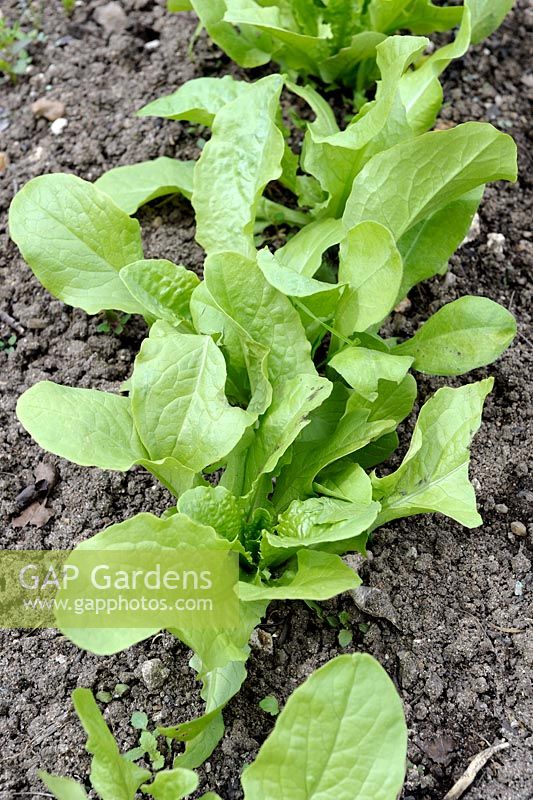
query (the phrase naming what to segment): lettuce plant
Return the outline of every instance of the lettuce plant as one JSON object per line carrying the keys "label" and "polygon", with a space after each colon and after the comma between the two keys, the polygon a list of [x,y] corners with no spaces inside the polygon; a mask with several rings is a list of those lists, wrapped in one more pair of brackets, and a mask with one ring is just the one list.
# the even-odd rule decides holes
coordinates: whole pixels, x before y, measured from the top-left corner
{"label": "lettuce plant", "polygon": [[[191,199],[197,215],[198,241],[208,250],[216,245],[220,250],[236,248],[236,236],[247,236],[248,244],[237,247],[247,255],[253,254],[252,230],[257,234],[273,223],[304,229],[284,256],[285,262],[299,250],[314,253],[308,272],[327,247],[339,243],[345,224],[358,219],[375,219],[375,211],[357,206],[359,198],[369,196],[369,203],[379,204],[382,190],[393,203],[392,185],[398,188],[399,209],[417,203],[422,205],[393,232],[404,260],[404,278],[398,293],[404,295],[415,283],[442,270],[467,231],[488,180],[512,176],[513,144],[488,125],[469,123],[447,131],[431,132],[443,101],[439,75],[452,60],[464,54],[472,33],[469,8],[455,40],[418,63],[429,41],[423,37],[391,36],[376,48],[380,77],[374,98],[341,130],[328,103],[310,86],[300,87],[274,75],[252,84],[226,77],[193,79],[171,95],[152,102],[138,113],[212,126],[212,134],[198,162],[176,162],[169,158],[113,169],[98,180],[96,184],[130,214],[144,202],[163,193],[180,192]],[[289,147],[289,132],[283,125],[279,100],[283,88],[306,103],[315,119],[307,124],[300,154]],[[228,158],[240,163],[242,178],[235,192],[235,182],[226,180]],[[288,199],[285,206],[268,198],[273,180],[282,184]],[[458,153],[461,178],[455,179],[452,160]],[[378,219],[390,228],[387,209],[383,208]],[[227,227],[229,207],[234,211],[234,225]],[[223,207],[222,225],[216,224]],[[386,186],[377,185],[376,173]],[[193,177],[196,169],[196,183],[193,197]],[[464,192],[457,192],[461,180]],[[442,202],[449,191],[448,202]]]}
{"label": "lettuce plant", "polygon": [[246,68],[259,66],[273,60],[285,71],[300,75],[318,77],[327,83],[342,83],[362,92],[375,77],[376,47],[390,35],[403,29],[419,35],[448,31],[471,15],[471,28],[469,42],[478,43],[493,32],[513,5],[513,0],[465,0],[464,6],[435,4],[429,0],[313,0],[169,0],[169,9],[173,11],[194,11],[212,39],[235,62]]}
{"label": "lettuce plant", "polygon": [[[138,464],[151,472],[175,495],[176,503],[162,518],[142,513],[79,544],[80,549],[178,548],[183,544],[238,552],[240,560],[240,626],[230,631],[170,628],[195,654],[191,663],[203,683],[206,714],[192,723],[167,729],[164,734],[188,742],[176,766],[193,769],[207,758],[223,733],[222,709],[244,680],[249,637],[272,599],[324,600],[357,586],[360,578],[340,558],[349,551],[363,552],[370,532],[396,518],[437,510],[469,528],[481,524],[468,474],[469,450],[492,379],[438,390],[421,409],[407,453],[397,469],[381,476],[369,470],[385,462],[398,445],[397,426],[413,411],[417,385],[409,369],[440,375],[459,375],[497,359],[513,338],[516,323],[507,310],[484,297],[466,297],[442,307],[406,342],[379,336],[383,321],[412,286],[443,269],[469,225],[486,181],[516,177],[516,153],[512,140],[489,125],[472,122],[447,131],[425,132],[440,102],[440,88],[430,59],[427,73],[405,71],[424,39],[392,36],[380,46],[382,80],[375,99],[344,132],[335,130],[332,112],[316,91],[299,89],[318,114],[308,131],[301,164],[309,173],[300,176],[279,124],[279,99],[284,80],[275,74],[253,84],[203,79],[183,88],[187,118],[211,123],[212,135],[196,165],[164,160],[112,170],[94,185],[69,174],[36,177],[17,194],[10,209],[10,233],[39,279],[55,296],[92,314],[107,308],[143,315],[151,327],[121,394],[65,387],[47,381],[30,388],[18,401],[18,418],[42,447],[77,464],[122,471]],[[139,224],[130,215],[143,202],[178,188],[191,198],[197,221],[197,238],[207,253],[202,281],[187,267],[162,259],[144,259]],[[277,251],[256,250],[255,234],[279,208],[264,196],[265,186],[278,179],[305,194],[309,210],[295,212],[302,229]],[[74,642],[97,653],[113,653],[153,634],[157,629],[64,629]],[[339,244],[338,263],[332,267],[324,253]]]}
{"label": "lettuce plant", "polygon": [[[377,661],[364,653],[337,657],[311,675],[289,698],[272,731],[262,746],[255,760],[243,770],[242,783],[245,800],[300,800],[304,798],[326,800],[396,800],[402,786],[405,772],[407,733],[401,702],[392,682]],[[93,788],[101,800],[134,800],[137,790],[156,800],[178,800],[187,797],[198,788],[198,777],[193,771],[178,766],[152,775],[122,755],[89,690],[77,688],[73,694],[74,706],[88,737],[86,748],[93,755],[90,779]],[[77,781],[41,772],[40,777],[57,800],[88,800],[85,791]],[[217,794],[210,792],[202,796],[203,800],[221,800]]]}

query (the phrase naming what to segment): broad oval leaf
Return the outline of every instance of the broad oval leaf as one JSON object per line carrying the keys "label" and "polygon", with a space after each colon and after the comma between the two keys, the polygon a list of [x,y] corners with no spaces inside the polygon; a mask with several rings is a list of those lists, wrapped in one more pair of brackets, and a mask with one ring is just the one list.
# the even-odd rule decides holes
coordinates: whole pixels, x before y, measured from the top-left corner
{"label": "broad oval leaf", "polygon": [[208,253],[232,250],[255,259],[254,226],[258,203],[266,184],[281,176],[281,163],[284,152],[284,138],[276,123],[283,80],[280,75],[272,75],[247,86],[247,92],[221,109],[215,117],[211,138],[204,148],[195,169],[192,203],[196,213],[197,240]]}
{"label": "broad oval leaf", "polygon": [[[78,545],[75,552],[90,550],[102,551],[111,550],[132,551],[133,559],[139,558],[135,551],[146,549],[170,549],[177,552],[182,548],[196,548],[200,554],[202,549],[222,551],[221,555],[231,550],[231,543],[216,534],[215,529],[192,520],[183,514],[177,513],[167,518],[161,518],[149,513],[140,513],[122,522],[108,527]],[[58,605],[56,616],[58,627],[65,635],[79,647],[99,655],[109,655],[125,649],[157,633],[162,626],[121,628],[112,628],[108,627],[94,628],[87,627],[73,628],[64,623],[61,606]],[[191,631],[191,636],[216,636],[216,631],[202,630],[201,625],[199,630]],[[68,599],[72,597],[67,590],[63,595]],[[62,590],[57,597],[62,598]],[[180,637],[180,631],[175,634]]]}
{"label": "broad oval leaf", "polygon": [[487,182],[501,179],[516,180],[516,146],[512,139],[487,123],[469,122],[448,130],[429,132],[379,153],[370,160],[356,177],[348,200],[343,218],[346,228],[350,228],[364,220],[374,220],[389,228],[396,240],[414,225],[475,188]]}
{"label": "broad oval leaf", "polygon": [[134,425],[129,398],[107,392],[62,386],[45,380],[34,385],[19,398],[17,405],[17,415],[22,424],[40,446],[46,450],[81,465],[123,471],[127,470],[139,460],[148,456],[140,440]]}
{"label": "broad oval leaf", "polygon": [[210,126],[217,112],[245,92],[248,86],[247,82],[234,80],[231,76],[227,75],[220,78],[210,77],[197,78],[188,81],[172,94],[159,98],[140,109],[137,113],[138,116],[154,116],[176,120],[185,120],[195,123]]}
{"label": "broad oval leaf", "polygon": [[473,296],[466,296],[445,305],[424,323],[413,337],[393,349],[394,354],[413,357],[414,361],[413,367],[418,371],[438,375],[459,375],[481,366],[491,363],[499,357],[509,345],[516,334],[516,321],[510,312],[502,306],[488,298]]}
{"label": "broad oval leaf", "polygon": [[139,207],[161,196],[179,193],[190,200],[193,189],[193,174],[195,165],[195,161],[181,161],[167,157],[161,157],[154,160],[114,168],[105,173],[95,181],[94,185],[109,196],[117,206],[130,215],[135,213]]}
{"label": "broad oval leaf", "polygon": [[165,770],[157,773],[150,784],[144,784],[140,787],[142,792],[150,796],[155,800],[182,800],[196,790],[198,786],[199,779],[196,773],[191,770],[179,767],[169,770]]}
{"label": "broad oval leaf", "polygon": [[256,759],[243,773],[242,780],[246,800],[371,800],[396,800],[404,781],[407,743],[407,732],[401,701],[392,682],[378,662],[368,654],[357,654],[339,656],[315,672],[292,695],[278,718],[274,730],[262,746]]}
{"label": "broad oval leaf", "polygon": [[149,338],[144,341],[135,363],[131,384],[131,405],[136,427],[151,459],[156,460],[173,457],[195,473],[219,460],[233,449],[252,420],[244,410],[230,406],[225,395],[226,367],[223,355],[209,336],[181,334],[160,320],[152,327]]}
{"label": "broad oval leaf", "polygon": [[200,281],[195,273],[181,265],[177,265],[165,259],[147,259],[129,264],[120,271],[120,277],[130,292],[144,307],[149,313],[158,319],[162,319],[172,324],[177,324],[184,320],[190,320],[190,302],[193,290],[197,287]]}
{"label": "broad oval leaf", "polygon": [[372,350],[362,347],[349,347],[339,352],[329,361],[329,365],[339,373],[347,382],[353,388],[361,395],[366,398],[372,400],[376,399],[380,379],[398,383],[404,378],[413,362],[413,357],[404,356]]}
{"label": "broad oval leaf", "polygon": [[349,284],[350,289],[345,292],[337,310],[335,326],[345,335],[350,335],[356,331],[364,331],[373,324],[381,321],[394,306],[401,283],[403,271],[402,259],[391,233],[387,228],[377,222],[367,221],[359,224],[348,231],[340,246],[339,273],[339,282]]}
{"label": "broad oval leaf", "polygon": [[131,295],[119,276],[119,270],[125,265],[143,258],[143,254],[139,223],[132,219],[107,196],[92,184],[72,175],[58,173],[38,177],[30,181],[17,193],[10,207],[9,218],[10,235],[39,280],[52,294],[70,305],[80,307],[92,315],[106,308],[120,310],[128,313],[144,313],[144,308]]}

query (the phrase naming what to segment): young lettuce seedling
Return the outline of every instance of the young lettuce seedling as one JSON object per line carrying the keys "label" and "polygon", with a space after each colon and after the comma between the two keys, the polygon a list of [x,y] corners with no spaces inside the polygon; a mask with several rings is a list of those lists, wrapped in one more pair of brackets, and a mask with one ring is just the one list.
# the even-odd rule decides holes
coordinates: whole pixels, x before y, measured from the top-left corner
{"label": "young lettuce seedling", "polygon": [[[241,779],[245,800],[298,800],[302,798],[328,800],[396,800],[404,780],[406,759],[407,731],[400,699],[391,680],[376,660],[365,654],[341,655],[312,674],[290,697],[254,761],[244,769]],[[200,781],[193,771],[179,767],[158,772],[155,776],[133,764],[122,755],[89,690],[77,688],[73,694],[75,709],[88,736],[86,748],[93,757],[90,777],[91,785],[101,800],[134,800],[137,790],[156,800],[180,800],[196,790]],[[76,781],[41,772],[40,777],[57,800],[87,800],[85,790]],[[210,791],[202,796],[203,800],[222,800]]]}

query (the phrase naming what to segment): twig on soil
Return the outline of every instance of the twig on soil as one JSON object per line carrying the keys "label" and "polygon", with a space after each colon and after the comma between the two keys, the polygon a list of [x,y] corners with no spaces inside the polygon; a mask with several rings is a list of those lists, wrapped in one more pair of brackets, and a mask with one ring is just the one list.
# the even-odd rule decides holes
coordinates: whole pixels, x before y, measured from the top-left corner
{"label": "twig on soil", "polygon": [[489,623],[492,629],[499,633],[508,634],[520,634],[526,632],[526,628],[510,627],[500,627]]}
{"label": "twig on soil", "polygon": [[21,335],[24,334],[24,327],[15,319],[6,312],[1,310],[0,311],[0,320],[2,321],[14,330],[17,334]]}
{"label": "twig on soil", "polygon": [[470,763],[462,776],[454,785],[442,800],[457,800],[463,795],[473,782],[479,772],[492,757],[496,753],[509,747],[509,742],[504,742],[487,748],[476,755]]}

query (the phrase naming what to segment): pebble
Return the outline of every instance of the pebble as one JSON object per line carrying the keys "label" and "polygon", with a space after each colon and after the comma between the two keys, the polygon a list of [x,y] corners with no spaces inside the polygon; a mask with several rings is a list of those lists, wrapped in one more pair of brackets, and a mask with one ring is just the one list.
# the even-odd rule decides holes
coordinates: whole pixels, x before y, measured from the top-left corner
{"label": "pebble", "polygon": [[51,124],[50,129],[53,135],[60,135],[64,129],[68,125],[68,121],[66,118],[60,117]]}
{"label": "pebble", "polygon": [[0,152],[0,174],[6,171],[7,168],[9,164],[9,160],[8,156],[6,152]]}
{"label": "pebble", "polygon": [[519,597],[523,595],[523,583],[520,581],[516,581],[514,591],[514,595]]}
{"label": "pebble", "polygon": [[273,644],[273,639],[270,633],[259,628],[256,628],[252,633],[250,639],[250,645],[254,650],[265,652],[270,655],[273,654],[274,649]]}
{"label": "pebble", "polygon": [[34,116],[38,118],[42,117],[51,122],[53,122],[64,116],[65,110],[65,104],[59,100],[55,100],[46,96],[38,99],[31,105],[31,110]]}
{"label": "pebble", "polygon": [[410,299],[408,298],[404,298],[404,299],[400,301],[400,302],[394,309],[395,312],[399,313],[403,313],[408,310],[411,306],[412,304]]}
{"label": "pebble", "polygon": [[497,504],[496,503],[495,508],[496,513],[503,515],[507,514],[509,510],[507,506],[504,504]]}
{"label": "pebble", "polygon": [[512,533],[516,536],[521,537],[525,537],[527,533],[526,526],[522,522],[518,521],[512,521],[510,528]]}
{"label": "pebble", "polygon": [[116,33],[120,33],[127,27],[128,21],[127,17],[120,3],[116,2],[110,2],[97,8],[94,13],[94,17],[97,23],[109,34]]}
{"label": "pebble", "polygon": [[164,667],[160,659],[156,658],[144,662],[141,667],[141,676],[146,686],[149,690],[153,690],[161,688],[165,682],[169,674],[169,670]]}
{"label": "pebble", "polygon": [[488,233],[487,240],[487,247],[490,252],[493,252],[496,258],[504,258],[504,247],[506,240],[504,235],[500,233],[493,233]]}

